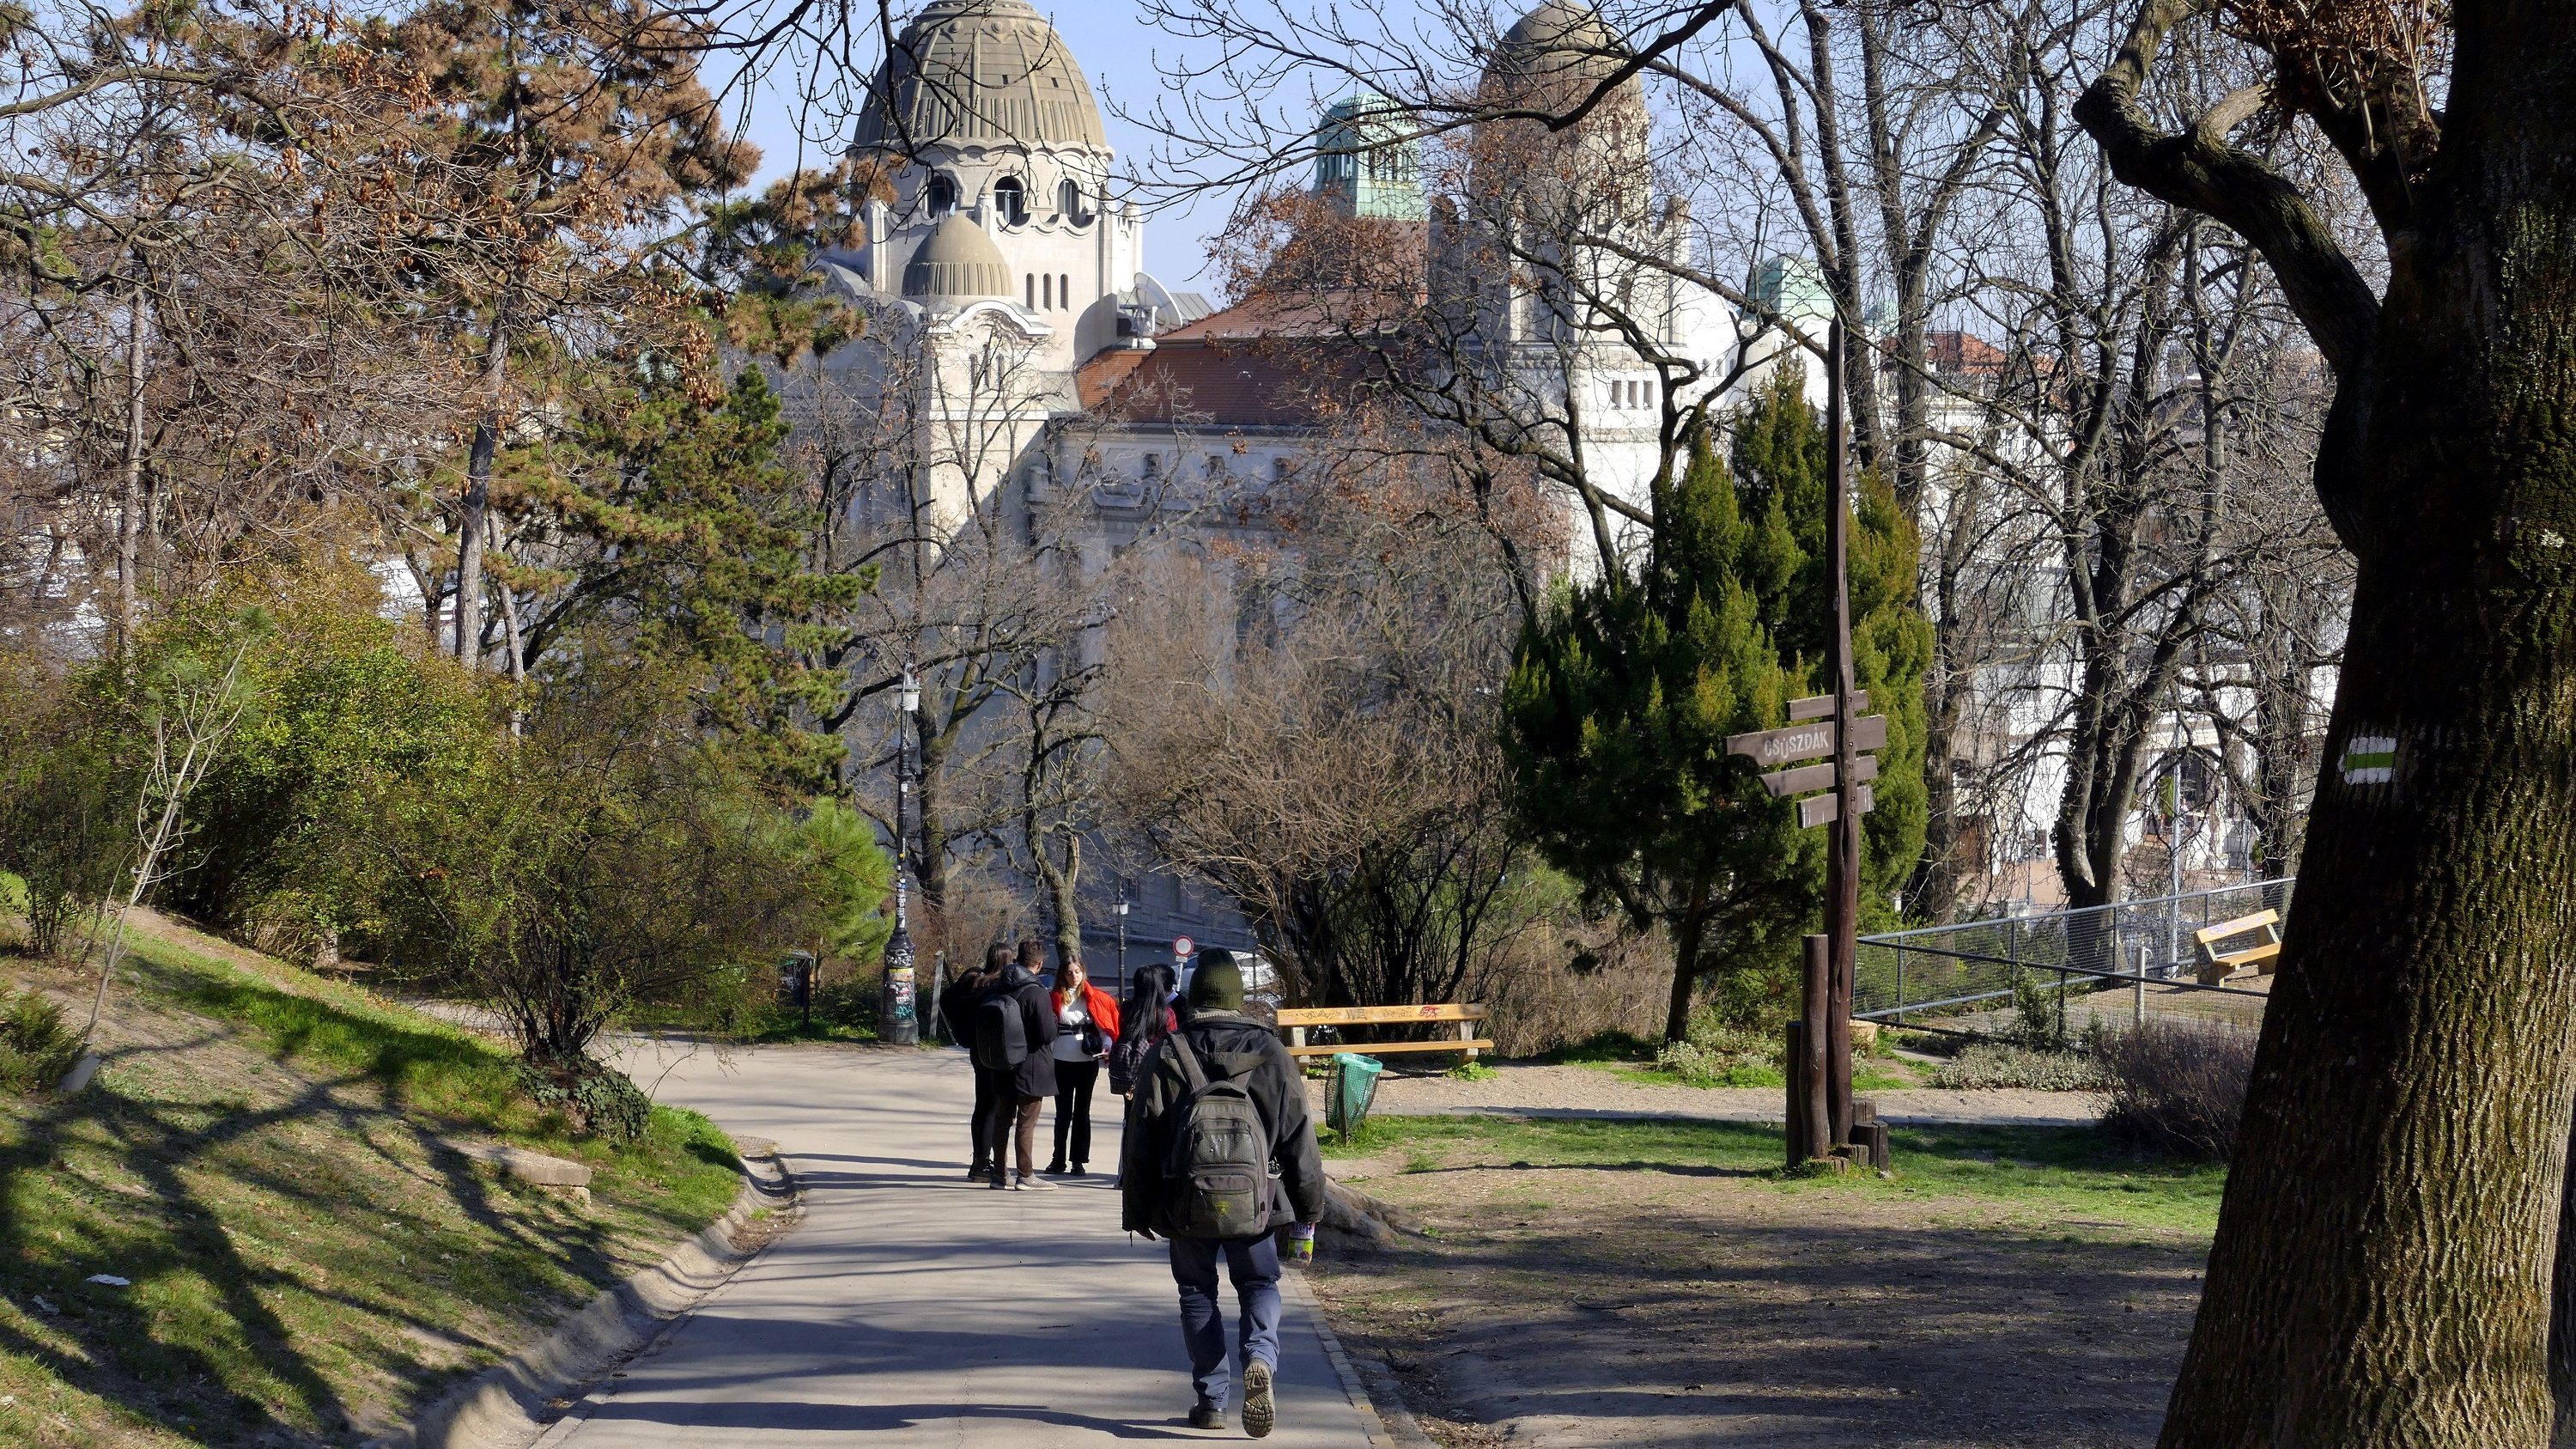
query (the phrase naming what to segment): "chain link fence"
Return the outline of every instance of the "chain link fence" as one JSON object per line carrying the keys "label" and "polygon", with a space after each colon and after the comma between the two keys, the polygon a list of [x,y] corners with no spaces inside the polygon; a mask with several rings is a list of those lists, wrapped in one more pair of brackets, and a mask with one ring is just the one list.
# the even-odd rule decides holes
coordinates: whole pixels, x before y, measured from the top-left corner
{"label": "chain link fence", "polygon": [[1979,921],[1861,937],[1857,945],[1853,1016],[1908,1027],[1997,1036],[2009,1034],[2036,1009],[2053,1013],[2057,1031],[2079,1033],[2098,1015],[2120,1022],[2141,1022],[2150,1014],[2200,1016],[2246,1025],[2258,1024],[2271,980],[2266,975],[2213,986],[2198,981],[2197,930],[2269,910],[2286,915],[2295,878],[2284,878],[2056,913]]}

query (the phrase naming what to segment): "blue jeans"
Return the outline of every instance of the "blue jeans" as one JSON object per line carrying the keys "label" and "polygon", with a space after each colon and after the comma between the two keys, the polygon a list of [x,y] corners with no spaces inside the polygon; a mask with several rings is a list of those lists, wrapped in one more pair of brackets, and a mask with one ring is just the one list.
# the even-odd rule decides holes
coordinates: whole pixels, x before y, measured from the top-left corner
{"label": "blue jeans", "polygon": [[1176,1238],[1169,1240],[1170,1263],[1179,1291],[1183,1331],[1199,1402],[1223,1411],[1229,1400],[1230,1381],[1226,1361],[1226,1340],[1217,1297],[1217,1258],[1223,1252],[1239,1305],[1238,1356],[1245,1364],[1256,1360],[1277,1368],[1282,1304],[1278,1288],[1281,1269],[1274,1238],[1266,1234],[1258,1238],[1223,1240]]}

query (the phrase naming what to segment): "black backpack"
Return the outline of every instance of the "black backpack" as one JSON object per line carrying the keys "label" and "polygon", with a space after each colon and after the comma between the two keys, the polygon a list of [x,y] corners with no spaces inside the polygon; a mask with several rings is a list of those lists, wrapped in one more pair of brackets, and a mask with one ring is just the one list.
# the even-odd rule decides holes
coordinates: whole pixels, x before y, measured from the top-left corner
{"label": "black backpack", "polygon": [[1016,1068],[1029,1054],[1024,1014],[1015,993],[998,988],[977,1006],[974,1036],[974,1059],[977,1066],[990,1070],[1001,1071]]}
{"label": "black backpack", "polygon": [[1269,1171],[1272,1142],[1257,1104],[1239,1079],[1209,1080],[1183,1034],[1175,1032],[1164,1040],[1187,1081],[1188,1093],[1173,1104],[1173,1128],[1163,1167],[1171,1236],[1230,1240],[1256,1236],[1266,1230],[1273,1193]]}

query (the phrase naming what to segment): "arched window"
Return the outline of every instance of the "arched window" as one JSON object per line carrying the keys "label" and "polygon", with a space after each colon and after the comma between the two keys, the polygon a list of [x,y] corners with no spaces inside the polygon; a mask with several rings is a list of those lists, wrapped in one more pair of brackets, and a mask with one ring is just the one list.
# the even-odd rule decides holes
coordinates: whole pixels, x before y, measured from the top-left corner
{"label": "arched window", "polygon": [[1014,226],[1023,224],[1029,219],[1024,185],[1018,177],[1006,176],[993,183],[993,196],[1001,223]]}
{"label": "arched window", "polygon": [[1068,177],[1058,184],[1058,210],[1067,219],[1078,226],[1087,220],[1080,185],[1075,179]]}
{"label": "arched window", "polygon": [[944,217],[956,209],[959,197],[959,188],[955,178],[945,173],[935,173],[929,178],[924,193],[924,206],[933,219]]}
{"label": "arched window", "polygon": [[1037,290],[1035,274],[1024,274],[1025,305],[1032,309],[1037,308]]}
{"label": "arched window", "polygon": [[1071,290],[1069,274],[1059,274],[1058,295],[1060,306],[1070,309]]}
{"label": "arched window", "polygon": [[1041,274],[1040,281],[1041,299],[1045,308],[1052,311],[1055,307],[1054,280],[1052,274]]}

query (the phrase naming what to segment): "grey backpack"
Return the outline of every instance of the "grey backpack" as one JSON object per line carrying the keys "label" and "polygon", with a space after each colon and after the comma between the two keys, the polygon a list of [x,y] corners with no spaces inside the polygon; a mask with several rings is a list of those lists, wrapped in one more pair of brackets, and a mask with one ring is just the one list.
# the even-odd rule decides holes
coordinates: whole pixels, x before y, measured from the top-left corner
{"label": "grey backpack", "polygon": [[1179,1103],[1164,1165],[1169,1231],[1172,1236],[1213,1239],[1251,1238],[1266,1231],[1272,1192],[1269,1170],[1271,1139],[1258,1107],[1241,1081],[1231,1078],[1211,1082],[1182,1032],[1165,1038],[1189,1088]]}

